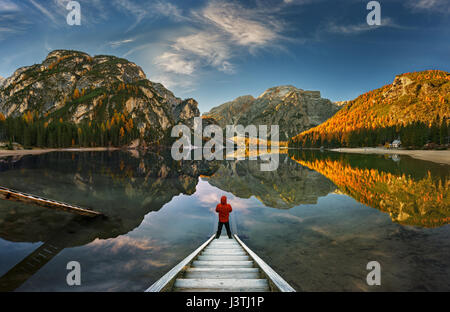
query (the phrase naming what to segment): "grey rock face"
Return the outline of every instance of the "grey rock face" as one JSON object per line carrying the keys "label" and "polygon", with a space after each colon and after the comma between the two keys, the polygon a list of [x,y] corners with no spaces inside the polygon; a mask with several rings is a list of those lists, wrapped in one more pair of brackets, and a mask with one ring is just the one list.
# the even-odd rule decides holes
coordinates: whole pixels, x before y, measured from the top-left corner
{"label": "grey rock face", "polygon": [[219,125],[223,127],[227,125],[235,124],[241,124],[245,126],[250,124],[259,125],[280,125],[280,140],[287,140],[291,137],[301,132],[309,129],[322,123],[332,116],[339,110],[339,106],[334,104],[330,100],[322,98],[319,91],[306,91],[289,85],[271,88],[267,90],[256,99],[249,95],[240,97],[230,102],[224,103],[203,115],[215,119]]}

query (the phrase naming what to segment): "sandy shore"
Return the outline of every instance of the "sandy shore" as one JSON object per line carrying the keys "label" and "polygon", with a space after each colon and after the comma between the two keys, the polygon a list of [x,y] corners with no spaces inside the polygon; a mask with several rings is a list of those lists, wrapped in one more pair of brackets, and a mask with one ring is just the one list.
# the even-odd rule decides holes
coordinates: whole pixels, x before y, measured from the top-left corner
{"label": "sandy shore", "polygon": [[[440,151],[434,150],[393,150],[381,148],[337,148],[329,150],[337,152],[367,154],[388,154],[407,155],[414,158],[433,162],[437,163],[450,165],[450,150],[444,150]],[[94,147],[96,148],[62,148],[52,149],[8,150],[0,150],[0,157],[34,155],[60,151],[65,152],[79,152],[102,151],[113,151],[118,150],[121,148]]]}
{"label": "sandy shore", "polygon": [[435,162],[437,163],[450,165],[450,150],[444,150],[440,151],[436,150],[396,150],[380,148],[338,148],[334,149],[330,149],[331,151],[351,153],[368,154],[388,154],[407,155],[412,157],[418,159]]}
{"label": "sandy shore", "polygon": [[110,151],[119,150],[119,148],[95,147],[97,148],[67,148],[45,149],[34,149],[26,150],[28,149],[20,150],[0,150],[0,157],[16,156],[31,155],[35,155],[47,153],[52,152],[62,151],[65,152],[79,152],[102,151]]}

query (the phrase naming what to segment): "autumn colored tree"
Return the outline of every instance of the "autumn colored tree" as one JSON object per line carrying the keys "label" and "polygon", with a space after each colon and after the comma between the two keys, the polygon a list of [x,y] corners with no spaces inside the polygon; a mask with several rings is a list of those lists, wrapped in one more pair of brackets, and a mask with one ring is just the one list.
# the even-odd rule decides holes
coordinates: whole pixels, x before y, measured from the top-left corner
{"label": "autumn colored tree", "polygon": [[73,96],[74,99],[78,99],[80,97],[80,93],[78,89],[79,88],[75,88],[73,95]]}

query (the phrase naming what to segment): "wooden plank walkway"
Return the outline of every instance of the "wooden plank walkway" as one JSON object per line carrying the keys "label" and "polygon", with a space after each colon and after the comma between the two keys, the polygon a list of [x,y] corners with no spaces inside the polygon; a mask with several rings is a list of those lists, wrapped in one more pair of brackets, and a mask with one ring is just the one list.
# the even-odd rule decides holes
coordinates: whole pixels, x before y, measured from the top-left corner
{"label": "wooden plank walkway", "polygon": [[30,204],[34,204],[39,206],[57,210],[60,210],[84,216],[93,217],[100,216],[104,214],[95,211],[86,209],[73,205],[62,202],[56,201],[33,195],[10,189],[4,187],[0,187],[0,199],[8,200]]}
{"label": "wooden plank walkway", "polygon": [[222,236],[218,239],[214,239],[214,235],[201,246],[145,291],[150,292],[168,291],[183,292],[213,292],[217,291],[236,292],[264,292],[273,291],[291,292],[296,291],[242,242],[236,234],[231,240],[226,236]]}

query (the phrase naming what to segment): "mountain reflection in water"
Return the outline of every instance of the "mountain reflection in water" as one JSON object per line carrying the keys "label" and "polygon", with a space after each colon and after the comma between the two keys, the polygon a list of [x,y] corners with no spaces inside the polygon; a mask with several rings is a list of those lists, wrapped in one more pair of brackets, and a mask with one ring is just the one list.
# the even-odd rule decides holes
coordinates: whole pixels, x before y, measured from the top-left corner
{"label": "mountain reflection in water", "polygon": [[[342,268],[349,253],[356,253],[357,243],[348,250],[345,244],[335,249],[343,237],[364,236],[377,223],[387,233],[398,233],[399,229],[386,222],[383,216],[386,211],[395,223],[423,228],[437,228],[449,223],[449,167],[404,157],[394,160],[379,156],[341,154],[315,151],[289,151],[289,155],[280,155],[280,164],[276,172],[261,172],[259,161],[173,161],[169,152],[147,153],[110,152],[74,153],[62,152],[3,159],[0,164],[0,185],[26,192],[100,211],[109,217],[105,220],[88,220],[62,212],[5,201],[0,202],[0,259],[0,290],[73,290],[65,284],[65,262],[83,257],[82,265],[89,274],[80,290],[143,290],[189,253],[214,231],[216,219],[213,209],[220,195],[227,194],[235,210],[231,221],[234,229],[257,252],[299,290],[366,290],[364,264],[358,278],[345,285],[348,273],[338,270],[331,274],[322,275],[329,261],[317,261],[308,248],[342,259]],[[389,244],[373,246],[373,242],[364,241],[359,252],[361,259],[353,254],[350,262],[365,261],[369,244],[382,259]],[[430,265],[434,273],[442,276],[444,282],[430,281],[430,289],[448,289],[448,275]],[[432,250],[427,253],[439,267],[449,261],[438,251]],[[435,244],[442,246],[442,238],[448,239],[447,226],[427,248],[432,249]],[[415,285],[391,282],[400,289],[416,289]],[[367,206],[378,209],[384,213],[369,212]],[[328,237],[328,242],[317,236],[317,232]],[[348,213],[335,208],[346,207]],[[419,247],[420,239],[414,238]],[[327,277],[333,281],[327,284]]]}
{"label": "mountain reflection in water", "polygon": [[445,167],[426,171],[426,175],[421,169],[411,170],[407,167],[405,171],[395,168],[391,169],[376,167],[374,163],[367,167],[357,161],[363,157],[355,157],[339,154],[331,154],[319,157],[307,152],[292,152],[291,157],[300,164],[322,174],[333,182],[344,193],[364,204],[388,213],[394,221],[402,224],[429,227],[437,227],[450,223],[450,171]]}

